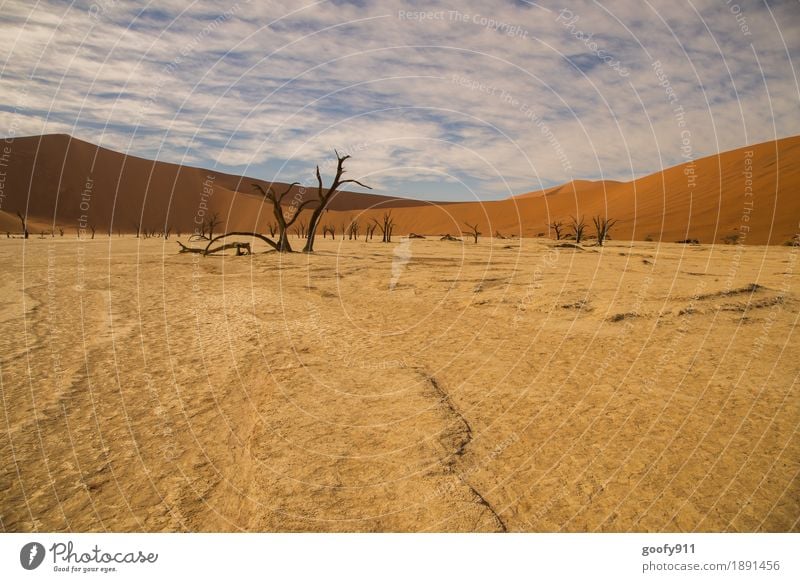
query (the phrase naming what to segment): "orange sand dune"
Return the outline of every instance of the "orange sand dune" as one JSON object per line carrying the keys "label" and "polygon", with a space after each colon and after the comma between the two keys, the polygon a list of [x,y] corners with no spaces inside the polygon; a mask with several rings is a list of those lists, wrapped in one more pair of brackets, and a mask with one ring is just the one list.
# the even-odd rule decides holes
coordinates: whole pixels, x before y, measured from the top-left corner
{"label": "orange sand dune", "polygon": [[[161,230],[170,225],[174,232],[187,232],[211,213],[218,212],[227,229],[265,230],[271,219],[271,207],[255,194],[252,184],[268,185],[265,181],[198,168],[148,160],[116,152],[61,134],[13,139],[6,170],[5,197],[1,208],[0,228],[17,232],[21,229],[15,212],[27,210],[33,232],[59,225],[74,233],[81,223],[94,226],[104,234],[111,225],[114,231],[134,232],[139,224],[142,229]],[[396,207],[411,206],[420,202],[394,199],[376,195],[340,192],[331,203],[330,209],[358,209],[389,201]],[[287,185],[276,182],[275,189],[281,191]],[[313,196],[316,190],[308,190],[306,196]],[[287,199],[297,194],[297,186]]]}
{"label": "orange sand dune", "polygon": [[580,180],[573,180],[564,184],[543,190],[539,190],[517,195],[512,198],[518,199],[551,196],[557,194],[572,194],[576,196],[589,192],[593,194],[608,188],[622,184],[621,182],[608,180],[604,181]]}
{"label": "orange sand dune", "polygon": [[530,237],[547,231],[547,224],[556,221],[568,222],[571,216],[585,216],[588,223],[593,215],[613,217],[619,221],[611,233],[617,239],[676,241],[691,238],[705,243],[718,242],[737,231],[745,244],[783,244],[800,231],[800,137],[793,137],[739,149],[689,162],[627,183],[608,181],[576,181],[551,189],[529,193],[496,202],[454,204],[431,209],[406,208],[393,211],[400,232],[455,233],[467,222],[478,223],[482,232]]}
{"label": "orange sand dune", "polygon": [[[618,239],[647,239],[671,241],[690,238],[706,243],[717,242],[738,231],[746,244],[782,244],[797,234],[800,215],[800,136],[738,149],[676,166],[630,182],[576,180],[563,185],[492,202],[436,203],[343,191],[332,203],[324,221],[340,230],[350,221],[370,222],[391,209],[397,235],[412,232],[432,235],[459,234],[466,222],[477,224],[482,233],[532,237],[546,234],[551,221],[569,221],[570,216],[608,216],[619,220],[611,234]],[[8,164],[0,228],[14,232],[20,229],[14,212],[27,207],[33,230],[65,224],[72,232],[82,222],[95,225],[99,232],[106,232],[111,225],[115,231],[132,232],[138,224],[149,230],[162,230],[167,224],[173,231],[186,233],[211,212],[219,212],[225,230],[267,230],[272,211],[251,189],[255,179],[128,156],[60,134],[14,139]],[[309,189],[304,196],[314,196],[314,189]]]}

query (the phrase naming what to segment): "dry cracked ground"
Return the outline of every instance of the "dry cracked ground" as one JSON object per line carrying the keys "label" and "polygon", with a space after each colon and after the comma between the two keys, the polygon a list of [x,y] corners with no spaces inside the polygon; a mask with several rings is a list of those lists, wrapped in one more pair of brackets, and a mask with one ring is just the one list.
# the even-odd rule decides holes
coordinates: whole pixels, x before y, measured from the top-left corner
{"label": "dry cracked ground", "polygon": [[320,240],[317,254],[200,257],[178,253],[174,241],[116,238],[91,241],[58,239],[2,241],[0,388],[2,397],[0,524],[7,531],[798,531],[800,512],[800,409],[796,325],[800,310],[798,249],[610,242],[605,248],[560,248],[548,240],[456,242],[401,240],[392,244]]}

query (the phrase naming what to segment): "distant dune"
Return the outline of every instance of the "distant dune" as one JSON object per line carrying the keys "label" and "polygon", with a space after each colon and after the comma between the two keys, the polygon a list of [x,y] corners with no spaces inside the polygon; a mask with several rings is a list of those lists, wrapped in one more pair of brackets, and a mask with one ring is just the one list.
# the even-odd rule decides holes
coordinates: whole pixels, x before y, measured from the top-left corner
{"label": "distant dune", "polygon": [[[742,148],[697,160],[629,182],[576,180],[553,188],[521,194],[505,200],[488,202],[438,203],[343,191],[332,203],[325,220],[339,230],[354,217],[365,223],[391,209],[396,224],[395,233],[458,234],[466,222],[477,223],[485,235],[497,233],[527,237],[546,235],[548,222],[569,220],[569,216],[605,215],[619,220],[612,233],[614,239],[648,239],[670,241],[691,238],[710,244],[738,232],[745,244],[782,244],[797,234],[800,215],[800,136]],[[124,155],[62,134],[17,138],[10,144],[0,216],[0,229],[17,233],[20,229],[16,211],[27,208],[33,234],[60,226],[73,233],[82,216],[103,234],[112,226],[115,231],[134,232],[137,224],[154,231],[171,225],[173,232],[188,232],[208,212],[218,212],[226,230],[268,230],[272,212],[251,189],[254,181],[266,186],[266,181]],[[309,189],[304,196],[314,196],[314,189]]]}

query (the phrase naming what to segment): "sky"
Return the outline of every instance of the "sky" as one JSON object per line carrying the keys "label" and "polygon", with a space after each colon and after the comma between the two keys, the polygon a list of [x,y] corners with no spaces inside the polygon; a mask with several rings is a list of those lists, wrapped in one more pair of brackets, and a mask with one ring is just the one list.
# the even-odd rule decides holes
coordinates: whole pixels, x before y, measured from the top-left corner
{"label": "sky", "polygon": [[443,3],[366,1],[276,2],[250,0],[129,2],[124,0],[64,1],[0,1],[0,134],[5,137],[59,132],[129,154],[276,181],[313,183],[317,163],[328,182],[335,167],[334,149],[350,155],[346,175],[370,185],[379,193],[435,200],[493,200],[578,179],[630,180],[694,158],[800,133],[800,2],[641,0],[563,3],[516,1]]}

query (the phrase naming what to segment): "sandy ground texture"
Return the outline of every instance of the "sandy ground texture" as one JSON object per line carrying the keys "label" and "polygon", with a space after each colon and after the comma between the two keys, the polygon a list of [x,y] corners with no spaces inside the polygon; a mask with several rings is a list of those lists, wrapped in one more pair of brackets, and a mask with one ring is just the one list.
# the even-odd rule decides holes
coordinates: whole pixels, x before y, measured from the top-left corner
{"label": "sandy ground texture", "polygon": [[2,423],[0,434],[0,525],[9,531],[800,531],[800,409],[797,341],[799,248],[609,242],[605,248],[558,248],[551,240],[481,240],[479,244],[404,239],[391,244],[319,240],[316,255],[263,253],[248,257],[179,255],[174,241],[116,238],[82,241],[65,239],[0,240],[3,269],[0,292]]}

